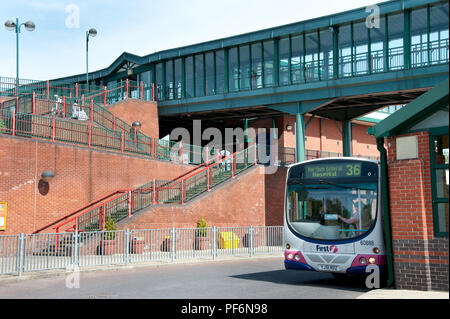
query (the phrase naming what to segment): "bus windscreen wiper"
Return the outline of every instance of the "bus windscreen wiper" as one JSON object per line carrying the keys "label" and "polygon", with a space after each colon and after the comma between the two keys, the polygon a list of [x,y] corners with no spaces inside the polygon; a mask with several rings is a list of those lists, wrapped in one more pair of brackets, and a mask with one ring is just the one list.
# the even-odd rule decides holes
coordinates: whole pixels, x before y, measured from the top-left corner
{"label": "bus windscreen wiper", "polygon": [[323,180],[319,180],[319,183],[322,184],[326,184],[342,188],[347,189],[351,189],[368,190],[372,190],[374,189],[361,187],[346,186],[332,182]]}
{"label": "bus windscreen wiper", "polygon": [[296,178],[292,178],[288,180],[287,184],[291,186],[292,185],[297,185],[301,186],[305,188],[312,189],[325,189],[322,187],[317,187],[308,185],[301,182],[299,181],[302,179]]}
{"label": "bus windscreen wiper", "polygon": [[342,188],[347,189],[357,189],[357,187],[345,186],[332,182],[323,180],[319,180],[319,183],[322,184],[326,184]]}

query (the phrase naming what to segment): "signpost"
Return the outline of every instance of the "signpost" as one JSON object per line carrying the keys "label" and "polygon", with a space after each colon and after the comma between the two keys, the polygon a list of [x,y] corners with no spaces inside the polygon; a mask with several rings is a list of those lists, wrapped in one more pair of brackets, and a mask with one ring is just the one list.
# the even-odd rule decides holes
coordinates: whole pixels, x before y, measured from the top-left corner
{"label": "signpost", "polygon": [[2,231],[6,230],[6,219],[7,207],[7,203],[5,202],[0,202],[0,231]]}

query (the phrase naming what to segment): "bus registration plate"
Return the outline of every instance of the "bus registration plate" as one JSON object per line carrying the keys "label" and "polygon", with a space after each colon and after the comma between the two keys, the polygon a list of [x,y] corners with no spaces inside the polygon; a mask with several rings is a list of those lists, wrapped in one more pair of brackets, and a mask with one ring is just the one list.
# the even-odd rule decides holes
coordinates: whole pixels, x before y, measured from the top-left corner
{"label": "bus registration plate", "polygon": [[330,271],[339,271],[340,269],[340,267],[336,265],[322,264],[318,264],[318,266],[319,270]]}

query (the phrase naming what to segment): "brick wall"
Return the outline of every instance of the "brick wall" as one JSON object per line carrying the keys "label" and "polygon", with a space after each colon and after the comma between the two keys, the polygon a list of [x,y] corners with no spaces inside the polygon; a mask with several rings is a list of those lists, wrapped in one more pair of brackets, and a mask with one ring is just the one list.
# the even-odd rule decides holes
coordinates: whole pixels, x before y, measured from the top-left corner
{"label": "brick wall", "polygon": [[[343,153],[342,136],[340,132],[342,129],[342,124],[328,119],[318,118],[313,118],[306,128],[305,133],[306,137],[305,146],[306,150],[313,150],[337,153]],[[370,125],[365,125],[361,123],[352,123],[352,153],[356,155],[378,157],[379,153],[377,149],[375,138],[367,133],[367,129]],[[296,117],[292,115],[285,115],[275,120],[275,124],[278,129],[278,143],[279,147],[284,147],[295,148],[296,144],[295,133],[295,127]],[[249,127],[260,128],[264,128],[269,129],[273,127],[273,123],[271,119],[266,119],[249,123]],[[305,116],[305,125],[310,120],[311,116]],[[289,124],[292,128],[292,131],[287,131],[286,128]]]}
{"label": "brick wall", "polygon": [[265,214],[266,226],[279,226],[283,225],[284,208],[285,188],[287,168],[285,167],[278,167],[275,172],[270,168],[266,168],[265,181],[265,201],[266,205]]}
{"label": "brick wall", "polygon": [[135,121],[139,121],[142,125],[140,129],[142,133],[150,137],[159,138],[159,132],[158,111],[156,102],[138,100],[136,99],[127,99],[118,102],[110,106],[108,110],[127,123],[131,124]]}
{"label": "brick wall", "polygon": [[431,185],[430,164],[429,136],[427,132],[420,132],[401,136],[416,135],[418,138],[418,159],[396,160],[396,137],[387,139],[388,151],[389,186],[390,198],[390,207],[393,247],[395,281],[396,287],[400,289],[441,290],[448,290],[448,269],[449,261],[448,238],[434,238]]}
{"label": "brick wall", "polygon": [[[43,226],[119,189],[128,189],[137,187],[155,178],[169,180],[182,174],[194,166],[188,165],[176,165],[169,162],[153,160],[144,157],[97,150],[24,138],[5,136],[0,135],[0,201],[6,201],[8,206],[6,225],[7,229],[0,234],[30,233]],[[56,175],[49,184],[49,192],[45,196],[40,193],[38,186],[41,173],[45,170],[50,170]]]}

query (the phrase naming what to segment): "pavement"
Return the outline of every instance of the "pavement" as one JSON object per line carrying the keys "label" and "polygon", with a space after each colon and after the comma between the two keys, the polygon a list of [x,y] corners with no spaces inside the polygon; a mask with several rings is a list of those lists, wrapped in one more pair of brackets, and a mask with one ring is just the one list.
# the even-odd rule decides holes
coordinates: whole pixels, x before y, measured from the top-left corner
{"label": "pavement", "polygon": [[[363,293],[355,299],[449,299],[449,291],[430,291],[408,290],[404,290],[389,288],[382,288],[378,289],[373,289]],[[79,270],[83,272],[92,272],[112,270],[117,270],[127,268],[140,268],[156,266],[164,264],[172,265],[181,264],[193,264],[205,262],[215,262],[208,259],[191,259],[173,262],[155,262],[141,263],[127,266],[113,265],[98,267],[88,267]],[[0,275],[0,283],[5,282],[23,281],[35,279],[62,276],[67,276],[67,272],[64,270],[52,270],[46,271],[24,273],[20,276],[14,275]],[[239,259],[251,259],[244,257],[227,257],[223,258],[220,258],[216,261]],[[266,258],[273,257],[280,258],[276,255],[264,255],[257,258]]]}
{"label": "pavement", "polygon": [[424,291],[410,290],[388,289],[374,289],[361,295],[356,299],[449,299],[449,292],[437,291]]}

